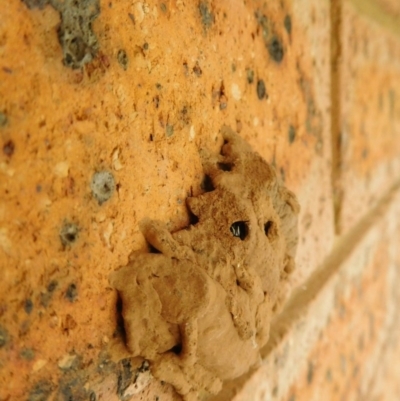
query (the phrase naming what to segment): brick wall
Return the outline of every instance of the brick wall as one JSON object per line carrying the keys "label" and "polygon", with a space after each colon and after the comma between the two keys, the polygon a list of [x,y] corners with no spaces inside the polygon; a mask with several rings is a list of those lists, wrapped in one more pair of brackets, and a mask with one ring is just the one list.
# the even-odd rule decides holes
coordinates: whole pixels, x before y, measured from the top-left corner
{"label": "brick wall", "polygon": [[[129,357],[118,329],[115,292],[107,281],[110,273],[128,262],[130,253],[147,248],[137,223],[146,216],[168,222],[172,230],[188,224],[185,197],[201,192],[202,171],[197,149],[204,147],[217,151],[222,141],[217,132],[223,123],[232,126],[274,167],[287,186],[296,193],[300,203],[299,244],[291,296],[283,310],[273,321],[270,340],[262,352],[263,363],[235,381],[227,382],[215,400],[396,400],[400,398],[398,359],[400,355],[399,330],[400,206],[400,8],[397,1],[384,0],[184,1],[99,1],[100,13],[96,15],[96,1],[84,2],[89,8],[43,0],[12,0],[0,6],[0,267],[0,401],[17,400],[121,400],[140,363],[131,360],[128,367],[120,360]],[[131,400],[179,400],[170,385],[151,379],[146,387],[132,395]],[[104,203],[92,196],[91,182],[96,172],[109,172],[115,189]],[[81,47],[60,36],[68,29],[82,39]],[[267,44],[273,35],[283,53],[275,52]],[[82,54],[94,58],[88,63],[82,62]],[[267,93],[260,93],[259,82],[263,81]]]}

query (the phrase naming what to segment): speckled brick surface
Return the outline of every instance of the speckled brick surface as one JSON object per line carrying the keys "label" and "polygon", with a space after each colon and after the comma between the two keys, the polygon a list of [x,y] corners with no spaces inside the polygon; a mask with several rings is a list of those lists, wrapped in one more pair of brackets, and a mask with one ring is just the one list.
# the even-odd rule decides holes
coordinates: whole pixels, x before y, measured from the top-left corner
{"label": "speckled brick surface", "polygon": [[338,141],[341,161],[338,186],[341,198],[339,209],[339,229],[345,231],[350,227],[380,199],[383,193],[389,189],[399,177],[400,157],[400,38],[384,26],[374,21],[373,17],[359,13],[351,1],[344,1],[342,6],[340,52],[340,62],[338,88],[341,113],[338,122]]}
{"label": "speckled brick surface", "polygon": [[[0,261],[3,277],[0,286],[0,310],[2,335],[0,399],[60,399],[70,396],[75,399],[119,399],[123,386],[132,382],[140,362],[118,363],[126,355],[117,320],[116,295],[108,281],[109,273],[126,264],[132,251],[145,249],[146,245],[137,224],[145,216],[168,222],[171,229],[183,228],[188,222],[185,198],[201,191],[202,173],[198,149],[217,150],[223,141],[218,131],[224,123],[231,126],[274,165],[287,186],[298,194],[302,208],[300,223],[302,243],[298,255],[298,269],[294,282],[299,283],[307,277],[329,251],[333,236],[333,219],[330,188],[329,81],[329,2],[276,2],[198,1],[135,2],[91,1],[83,3],[14,0],[2,7],[0,23],[0,104],[1,118],[0,191]],[[168,390],[155,383],[137,397],[167,396]]]}
{"label": "speckled brick surface", "polygon": [[[338,53],[340,74],[331,78],[331,2],[316,0],[280,1],[202,0],[134,1],[12,0],[0,6],[0,287],[0,401],[180,400],[170,385],[153,380],[143,359],[132,358],[125,349],[115,290],[109,284],[109,274],[127,263],[132,252],[148,249],[137,224],[145,217],[160,219],[173,231],[186,226],[190,222],[184,199],[202,192],[203,174],[198,150],[218,151],[223,141],[219,129],[226,123],[273,165],[286,186],[295,192],[301,204],[297,266],[291,286],[307,294],[304,283],[319,274],[318,267],[328,255],[335,256],[332,180],[334,176],[339,233],[344,235],[381,198],[398,177],[400,148],[399,133],[399,38],[372,17],[360,14],[355,1],[343,1],[340,30],[342,35]],[[400,349],[396,342],[398,293],[392,286],[399,261],[393,262],[397,247],[398,212],[391,208],[355,249],[349,260],[340,261],[340,268],[309,302],[298,317],[287,312],[288,321],[277,321],[272,341],[264,351],[264,365],[234,383],[228,383],[218,400],[318,399],[323,390],[334,399],[339,394],[354,397],[368,386],[380,400],[397,391],[391,356]],[[399,9],[395,1],[380,0],[380,7],[395,16]],[[340,116],[331,103],[333,86],[338,93]],[[373,370],[382,354],[382,371]],[[340,128],[334,134],[334,150],[331,145],[332,127]]]}

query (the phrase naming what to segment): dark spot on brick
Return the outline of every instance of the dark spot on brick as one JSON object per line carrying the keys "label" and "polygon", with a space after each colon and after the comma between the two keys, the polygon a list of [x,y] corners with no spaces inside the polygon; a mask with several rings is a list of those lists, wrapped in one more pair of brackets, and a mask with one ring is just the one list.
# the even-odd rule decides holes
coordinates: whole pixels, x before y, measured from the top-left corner
{"label": "dark spot on brick", "polygon": [[159,91],[160,90],[163,88],[161,84],[160,83],[156,83],[156,87]]}
{"label": "dark spot on brick", "polygon": [[206,30],[207,29],[211,27],[211,26],[214,22],[214,16],[212,12],[210,10],[207,1],[200,1],[198,8],[199,10],[202,22]]}
{"label": "dark spot on brick", "polygon": [[279,387],[275,386],[272,391],[272,394],[275,398],[278,394],[278,388]]}
{"label": "dark spot on brick", "polygon": [[88,390],[85,389],[81,377],[76,377],[70,378],[68,375],[66,378],[62,378],[60,383],[57,401],[87,401],[89,397]]}
{"label": "dark spot on brick", "polygon": [[105,202],[110,199],[113,194],[115,190],[115,182],[114,177],[111,172],[107,171],[99,171],[101,172],[96,172],[93,176],[91,184],[91,189],[93,195],[100,205],[101,205]]}
{"label": "dark spot on brick", "polygon": [[42,191],[42,187],[39,183],[37,186],[36,184],[36,192],[39,193]]}
{"label": "dark spot on brick", "polygon": [[50,0],[22,0],[25,5],[30,9],[33,9],[37,8],[42,9],[48,4]]}
{"label": "dark spot on brick", "polygon": [[295,394],[292,394],[289,399],[289,401],[296,401],[296,397]]}
{"label": "dark spot on brick", "polygon": [[284,55],[284,51],[283,46],[281,42],[278,38],[277,36],[273,36],[269,42],[268,47],[268,49],[269,53],[273,60],[279,63],[283,60]]}
{"label": "dark spot on brick", "polygon": [[13,154],[15,150],[15,145],[13,141],[12,140],[8,140],[3,146],[3,152],[6,156],[11,157]]}
{"label": "dark spot on brick", "polygon": [[254,71],[251,69],[246,69],[247,82],[250,84],[252,84],[254,81]]}
{"label": "dark spot on brick", "polygon": [[58,284],[59,283],[55,280],[53,280],[48,284],[47,289],[48,292],[52,292],[57,288]]}
{"label": "dark spot on brick", "polygon": [[224,83],[222,81],[219,87],[220,88],[212,88],[212,97],[213,107],[217,104],[219,103],[219,107],[221,111],[222,110],[226,109],[228,104],[228,100],[226,96],[225,91]]}
{"label": "dark spot on brick", "polygon": [[237,65],[233,64],[231,65],[231,69],[233,73],[236,72],[236,66]]}
{"label": "dark spot on brick", "polygon": [[52,299],[53,293],[57,287],[58,286],[58,282],[56,280],[52,280],[47,286],[46,291],[41,293],[40,298],[40,302],[42,306],[47,307]]}
{"label": "dark spot on brick", "polygon": [[257,81],[257,86],[256,91],[257,89],[257,95],[260,100],[264,99],[266,96],[266,89],[264,81],[261,79]]}
{"label": "dark spot on brick", "polygon": [[9,340],[9,335],[6,329],[1,326],[0,327],[0,348],[4,347],[8,342]]}
{"label": "dark spot on brick", "polygon": [[290,125],[289,127],[288,134],[289,143],[293,143],[295,139],[296,135],[296,131],[294,127],[295,126]]}
{"label": "dark spot on brick", "polygon": [[269,36],[270,30],[270,24],[266,16],[257,11],[255,14],[256,19],[262,30],[262,34],[264,42],[266,42]]}
{"label": "dark spot on brick", "polygon": [[27,314],[30,314],[32,312],[33,308],[33,303],[31,299],[26,299],[24,305],[24,309]]}
{"label": "dark spot on brick", "polygon": [[78,291],[76,285],[77,284],[71,283],[68,287],[65,293],[65,297],[71,302],[73,302],[76,300],[78,293]]}
{"label": "dark spot on brick", "polygon": [[92,23],[98,16],[100,12],[99,0],[87,0],[83,1],[71,0],[63,1],[51,1],[51,5],[60,13],[61,22],[58,29],[58,35],[59,41],[62,47],[64,56],[63,61],[65,65],[74,69],[80,68],[91,61],[96,55],[98,48],[98,41],[92,29]]}
{"label": "dark spot on brick", "polygon": [[21,358],[26,360],[29,361],[33,360],[35,356],[35,352],[32,349],[28,348],[23,348],[20,352],[20,354]]}
{"label": "dark spot on brick", "polygon": [[160,6],[162,12],[166,13],[167,11],[167,7],[165,3],[161,3]]}
{"label": "dark spot on brick", "polygon": [[78,238],[79,234],[79,230],[78,226],[74,223],[67,222],[62,225],[59,235],[61,242],[64,247],[69,246],[76,242]]}
{"label": "dark spot on brick", "polygon": [[8,121],[7,115],[5,113],[1,112],[0,113],[0,127],[3,127],[7,125]]}
{"label": "dark spot on brick", "polygon": [[29,394],[28,399],[28,401],[48,401],[53,390],[53,384],[48,381],[43,381],[45,380],[38,382],[34,387]]}
{"label": "dark spot on brick", "polygon": [[149,45],[146,41],[143,45],[143,50],[148,50],[149,49]]}
{"label": "dark spot on brick", "polygon": [[197,61],[194,67],[193,66],[193,71],[196,76],[199,77],[202,75],[202,70],[199,65]]}
{"label": "dark spot on brick", "polygon": [[288,15],[286,15],[284,21],[284,26],[288,34],[291,35],[292,29],[292,24],[291,17]]}
{"label": "dark spot on brick", "polygon": [[309,362],[308,367],[307,380],[308,384],[311,384],[313,380],[314,374],[314,366],[312,362]]}
{"label": "dark spot on brick", "polygon": [[129,62],[128,57],[125,50],[121,49],[118,51],[117,58],[119,63],[124,70],[127,70],[128,64]]}
{"label": "dark spot on brick", "polygon": [[89,401],[96,401],[97,399],[96,393],[93,391],[90,393]]}
{"label": "dark spot on brick", "polygon": [[167,124],[166,127],[166,135],[167,137],[171,137],[174,133],[174,129],[173,125],[171,125]]}
{"label": "dark spot on brick", "polygon": [[62,330],[65,335],[69,335],[71,331],[75,329],[77,327],[77,323],[73,317],[69,314],[67,314],[62,322],[61,326]]}

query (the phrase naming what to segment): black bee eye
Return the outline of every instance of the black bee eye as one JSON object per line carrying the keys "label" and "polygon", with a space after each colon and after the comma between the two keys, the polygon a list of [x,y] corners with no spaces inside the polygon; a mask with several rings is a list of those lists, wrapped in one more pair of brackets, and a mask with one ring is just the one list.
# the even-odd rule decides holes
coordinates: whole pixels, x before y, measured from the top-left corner
{"label": "black bee eye", "polygon": [[243,241],[247,236],[248,234],[248,227],[246,222],[242,221],[238,221],[236,222],[235,222],[231,225],[230,230],[233,235],[233,236],[238,237]]}
{"label": "black bee eye", "polygon": [[277,229],[275,223],[271,221],[267,221],[264,226],[264,231],[266,236],[270,239],[272,239],[277,233]]}

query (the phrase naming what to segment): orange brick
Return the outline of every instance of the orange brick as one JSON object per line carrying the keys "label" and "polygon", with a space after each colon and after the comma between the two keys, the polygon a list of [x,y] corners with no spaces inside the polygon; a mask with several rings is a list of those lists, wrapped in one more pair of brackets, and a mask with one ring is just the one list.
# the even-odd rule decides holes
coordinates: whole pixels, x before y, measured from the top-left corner
{"label": "orange brick", "polygon": [[[46,2],[11,0],[2,11],[0,29],[0,141],[0,265],[4,274],[0,284],[0,313],[8,344],[0,350],[3,363],[0,388],[6,398],[21,399],[45,379],[48,385],[43,391],[54,391],[64,384],[66,374],[58,366],[73,353],[85,368],[82,374],[90,378],[93,392],[99,381],[106,386],[98,393],[116,394],[117,381],[109,352],[116,341],[121,347],[122,341],[117,331],[116,294],[109,286],[108,277],[113,270],[127,263],[131,252],[147,248],[137,224],[144,216],[170,222],[171,230],[189,224],[185,200],[190,193],[199,193],[202,176],[198,148],[220,149],[222,139],[218,132],[224,123],[241,133],[277,170],[290,188],[297,193],[301,204],[299,254],[295,283],[301,283],[323,259],[331,247],[334,233],[330,184],[329,45],[329,3],[311,0],[305,6],[289,1],[248,3],[232,1],[205,2],[202,10],[195,1],[101,2],[101,14],[92,24],[99,43],[99,51],[93,61],[82,69],[72,70],[62,64],[62,51],[56,35],[61,16],[50,6],[30,10],[26,5]],[[90,184],[94,173],[103,170],[113,172],[116,188],[113,196],[101,206],[92,196]]]}
{"label": "orange brick", "polygon": [[371,207],[375,204],[397,179],[400,166],[400,31],[400,17],[397,21],[397,27],[392,28],[393,15],[385,15],[385,10],[383,6],[377,9],[376,13],[363,14],[374,1],[359,2],[355,1],[343,1],[341,16],[339,52],[338,85],[334,90],[338,91],[339,113],[334,134],[338,135],[337,144],[340,148],[337,156],[340,160],[337,173],[339,226],[341,232],[346,231]]}

